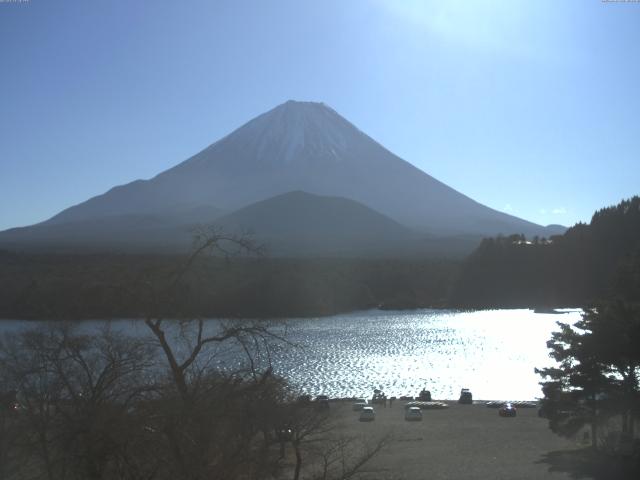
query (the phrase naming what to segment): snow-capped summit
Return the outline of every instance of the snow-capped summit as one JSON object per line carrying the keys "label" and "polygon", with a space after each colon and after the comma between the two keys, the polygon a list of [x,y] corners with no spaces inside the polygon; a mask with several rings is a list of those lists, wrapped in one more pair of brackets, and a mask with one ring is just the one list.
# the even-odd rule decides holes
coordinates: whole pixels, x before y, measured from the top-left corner
{"label": "snow-capped summit", "polygon": [[[230,142],[242,144],[253,153],[252,162],[272,164],[287,164],[297,161],[338,161],[347,149],[368,138],[363,133],[325,104],[318,102],[304,102],[290,100],[257,117],[204,150],[214,154],[216,149],[223,148]],[[208,158],[198,156],[186,162],[185,166],[197,162],[207,162]]]}

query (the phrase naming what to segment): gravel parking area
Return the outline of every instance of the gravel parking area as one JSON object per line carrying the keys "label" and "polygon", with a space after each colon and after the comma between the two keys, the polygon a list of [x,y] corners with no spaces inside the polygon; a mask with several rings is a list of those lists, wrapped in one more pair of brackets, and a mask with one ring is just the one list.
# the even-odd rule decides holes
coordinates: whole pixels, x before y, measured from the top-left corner
{"label": "gravel parking area", "polygon": [[546,419],[538,417],[536,408],[518,409],[516,418],[501,418],[496,409],[486,407],[484,402],[477,402],[472,405],[460,405],[455,402],[446,402],[450,408],[439,410],[423,410],[423,420],[418,422],[408,422],[404,420],[404,401],[395,401],[392,407],[375,406],[376,418],[374,422],[358,422],[358,412],[352,411],[351,402],[336,402],[331,404],[331,416],[335,415],[340,428],[345,434],[361,436],[372,442],[390,433],[392,439],[388,446],[366,466],[366,478],[382,478],[412,480],[433,479],[575,479],[570,469],[559,469],[549,460],[561,452],[573,452],[582,448],[576,442],[561,438],[549,430]]}

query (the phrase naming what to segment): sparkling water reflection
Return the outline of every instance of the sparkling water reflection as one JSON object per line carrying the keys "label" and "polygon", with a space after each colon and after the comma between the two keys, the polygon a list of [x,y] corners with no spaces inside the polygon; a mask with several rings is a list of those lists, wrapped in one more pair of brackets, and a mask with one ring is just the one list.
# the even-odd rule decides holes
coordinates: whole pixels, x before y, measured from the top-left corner
{"label": "sparkling water reflection", "polygon": [[[470,388],[477,399],[492,399],[530,400],[541,396],[539,379],[533,368],[552,365],[546,345],[558,321],[573,323],[580,319],[580,310],[566,310],[561,314],[542,314],[527,310],[491,310],[466,312],[449,310],[417,310],[393,312],[366,311],[321,318],[285,320],[287,339],[298,346],[282,346],[274,350],[273,365],[275,372],[284,375],[301,391],[312,395],[325,394],[335,397],[351,397],[370,396],[373,388],[382,388],[389,396],[416,395],[423,388],[429,389],[433,397],[439,399],[456,399],[461,387]],[[148,334],[142,321],[121,320],[110,323],[132,334]],[[220,364],[229,367],[242,361],[241,352],[218,356]],[[0,323],[0,332],[21,329],[34,323],[6,321]],[[83,324],[86,329],[99,328],[104,322],[89,321]],[[218,320],[209,320],[209,328],[216,328]]]}
{"label": "sparkling water reflection", "polygon": [[470,388],[477,399],[533,399],[542,395],[534,368],[552,364],[546,345],[558,321],[573,323],[581,318],[578,310],[569,310],[561,314],[539,314],[529,310],[499,310],[466,312],[439,310],[422,310],[408,312],[362,312],[319,319],[300,319],[288,321],[290,336],[304,346],[299,350],[290,350],[277,357],[276,370],[287,374],[291,381],[310,394],[324,393],[333,396],[369,396],[373,388],[381,388],[389,395],[416,395],[423,388],[428,388],[436,399],[455,399],[462,387]]}

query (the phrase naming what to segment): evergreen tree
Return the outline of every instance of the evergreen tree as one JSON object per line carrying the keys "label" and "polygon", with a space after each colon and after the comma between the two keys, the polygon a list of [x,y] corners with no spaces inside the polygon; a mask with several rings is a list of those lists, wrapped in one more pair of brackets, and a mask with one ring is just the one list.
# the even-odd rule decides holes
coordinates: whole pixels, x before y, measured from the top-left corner
{"label": "evergreen tree", "polygon": [[542,384],[544,396],[541,411],[549,420],[550,429],[561,435],[572,436],[586,425],[591,427],[593,443],[597,448],[598,425],[607,419],[617,415],[621,418],[622,431],[632,436],[635,421],[640,417],[640,392],[638,380],[640,373],[640,305],[619,302],[603,303],[586,310],[581,320],[573,326],[559,322],[560,331],[552,333],[552,338],[547,344],[551,351],[550,356],[559,363],[559,367],[536,370],[545,380]]}

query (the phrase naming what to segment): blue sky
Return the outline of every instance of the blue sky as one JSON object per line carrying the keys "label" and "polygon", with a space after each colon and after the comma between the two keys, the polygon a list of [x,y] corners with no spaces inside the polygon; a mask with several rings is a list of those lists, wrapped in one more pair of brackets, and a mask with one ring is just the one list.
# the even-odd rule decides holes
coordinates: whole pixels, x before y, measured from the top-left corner
{"label": "blue sky", "polygon": [[541,224],[587,222],[594,210],[640,193],[640,3],[604,2],[597,0],[555,1],[419,1],[409,0],[329,1],[286,1],[0,0],[0,229],[35,223],[121,183],[151,177],[183,160],[259,114],[289,99],[324,101],[387,148],[442,181],[482,203]]}

